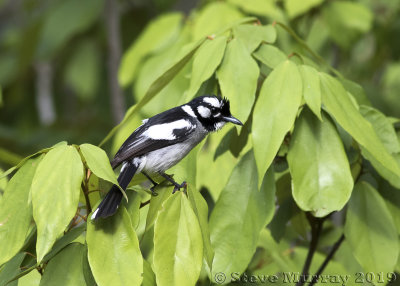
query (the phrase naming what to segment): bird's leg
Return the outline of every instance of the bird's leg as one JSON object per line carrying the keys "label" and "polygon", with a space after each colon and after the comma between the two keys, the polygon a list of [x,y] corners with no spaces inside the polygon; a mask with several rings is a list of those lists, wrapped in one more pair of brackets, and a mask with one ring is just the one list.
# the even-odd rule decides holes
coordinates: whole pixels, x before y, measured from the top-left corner
{"label": "bird's leg", "polygon": [[163,172],[160,172],[159,174],[170,182],[175,186],[173,192],[173,194],[177,191],[181,189],[181,188],[185,188],[187,187],[187,183],[185,181],[181,184],[177,183],[172,177]]}
{"label": "bird's leg", "polygon": [[142,171],[142,172],[153,185],[150,189],[152,193],[153,196],[157,196],[158,195],[155,191],[155,187],[159,186],[158,185],[158,183],[157,183],[146,173]]}

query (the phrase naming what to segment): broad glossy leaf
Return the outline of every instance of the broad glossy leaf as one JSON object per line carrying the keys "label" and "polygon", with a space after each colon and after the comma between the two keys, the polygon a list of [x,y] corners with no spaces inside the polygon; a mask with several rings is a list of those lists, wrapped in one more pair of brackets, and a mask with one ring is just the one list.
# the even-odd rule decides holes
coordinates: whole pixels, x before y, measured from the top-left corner
{"label": "broad glossy leaf", "polygon": [[320,73],[322,97],[322,102],[328,111],[342,127],[382,165],[395,174],[400,176],[400,168],[395,159],[388,152],[374,130],[373,126],[360,114],[353,104],[346,91],[340,83],[334,78],[324,73]]}
{"label": "broad glossy leaf", "polygon": [[[90,144],[83,144],[79,146],[79,147],[84,157],[89,168],[96,176],[114,184],[119,186],[118,182],[105,151],[98,147]],[[123,192],[126,199],[127,199],[125,192]]]}
{"label": "broad glossy leaf", "polygon": [[260,185],[261,180],[272,162],[278,151],[286,134],[293,126],[301,100],[302,92],[302,80],[297,66],[292,62],[287,60],[274,69],[263,83],[258,100],[254,109],[252,131],[253,143],[258,172],[258,179]]}
{"label": "broad glossy leaf", "polygon": [[242,41],[247,48],[249,52],[253,52],[262,42],[271,44],[275,42],[276,38],[276,30],[274,26],[270,25],[265,26],[249,24],[242,25],[238,25],[233,28],[233,33],[235,37]]}
{"label": "broad glossy leaf", "polygon": [[225,2],[212,2],[205,6],[198,14],[195,19],[193,31],[193,39],[196,40],[200,39],[204,37],[209,36],[218,32],[223,28],[241,18],[245,16],[234,7]]}
{"label": "broad glossy leaf", "polygon": [[253,53],[253,56],[258,60],[264,64],[272,69],[276,67],[284,61],[287,60],[287,56],[279,49],[276,47],[272,45],[264,44],[265,45],[261,45],[259,49]]}
{"label": "broad glossy leaf", "polygon": [[232,114],[244,123],[249,115],[255,99],[255,95],[259,73],[258,65],[251,56],[247,49],[241,41],[237,39],[233,39],[228,43],[223,61],[217,72],[218,79],[221,89],[222,95],[230,99],[231,101],[230,105]]}
{"label": "broad glossy leaf", "polygon": [[227,37],[223,36],[219,36],[214,39],[207,39],[202,45],[199,49],[194,57],[192,68],[192,73],[191,78],[190,87],[186,96],[187,99],[191,99],[196,93],[200,87],[202,83],[211,77],[211,76],[219,65],[223,57],[226,45]]}
{"label": "broad glossy leaf", "polygon": [[18,286],[36,286],[40,284],[40,281],[42,277],[38,271],[35,270],[28,273],[28,274],[18,279]]}
{"label": "broad glossy leaf", "polygon": [[144,269],[142,286],[157,286],[156,281],[155,275],[151,267],[150,263],[146,260],[144,260],[143,263]]}
{"label": "broad glossy leaf", "polygon": [[78,285],[86,285],[86,284],[83,272],[83,261],[85,246],[79,243],[72,243],[66,247],[52,259],[49,262],[44,273],[40,282],[40,286],[49,285],[69,285],[73,286]]}
{"label": "broad glossy leaf", "polygon": [[268,223],[272,218],[275,209],[274,204],[275,187],[274,174],[271,169],[265,174],[260,190],[258,187],[257,169],[253,152],[252,150],[245,154],[235,167],[226,186],[222,192],[214,208],[210,218],[210,222],[211,242],[215,252],[212,269],[212,278],[217,272],[230,273],[237,272],[241,273],[245,270],[255,252],[260,232]]}
{"label": "broad glossy leaf", "polygon": [[212,263],[214,256],[214,252],[211,244],[209,227],[208,216],[208,207],[207,203],[198,190],[197,190],[189,185],[188,188],[188,195],[191,206],[198,219],[201,231],[203,243],[204,257],[210,269],[212,268]]}
{"label": "broad glossy leaf", "polygon": [[[389,119],[383,114],[374,108],[365,106],[361,106],[360,111],[364,117],[371,123],[376,133],[384,145],[386,150],[394,157],[398,165],[400,166],[400,144],[397,137],[395,130],[392,124]],[[361,147],[362,153],[365,158],[370,161],[373,166],[380,175],[388,181],[395,187],[400,188],[400,176],[394,173],[382,164],[373,156],[365,148]]]}
{"label": "broad glossy leaf", "polygon": [[287,12],[290,19],[292,19],[296,17],[305,13],[311,9],[319,5],[325,1],[323,0],[305,0],[301,1],[295,0],[287,0],[283,3],[285,4],[285,8]]}
{"label": "broad glossy leaf", "polygon": [[40,262],[46,253],[48,253],[56,240],[63,232],[74,216],[76,212],[79,200],[80,187],[84,175],[83,166],[79,153],[73,146],[62,145],[49,151],[40,163],[37,169],[32,182],[31,192],[33,211],[33,216],[37,226],[37,242],[36,246],[37,256],[37,261]]}
{"label": "broad glossy leaf", "polygon": [[327,116],[322,115],[322,122],[317,119],[309,109],[304,109],[296,123],[293,135],[291,139],[290,148],[287,157],[292,178],[292,190],[293,196],[298,206],[305,211],[312,211],[316,217],[323,217],[334,211],[342,209],[349,199],[353,188],[353,180],[348,160],[339,135],[334,125]]}
{"label": "broad glossy leaf", "polygon": [[43,156],[37,158],[28,160],[16,173],[10,180],[0,203],[0,265],[12,258],[22,247],[28,234],[29,227],[32,219],[32,205],[29,196],[32,180],[38,165]]}
{"label": "broad glossy leaf", "polygon": [[141,66],[140,64],[143,59],[147,55],[164,48],[178,37],[183,17],[182,13],[168,13],[170,14],[165,14],[151,21],[149,25],[144,30],[139,37],[129,48],[124,54],[122,58],[118,76],[120,84],[123,86],[129,85],[135,77]]}
{"label": "broad glossy leaf", "polygon": [[164,188],[160,191],[156,189],[156,192],[159,194],[156,196],[152,196],[150,200],[149,210],[146,219],[146,225],[145,229],[146,231],[150,229],[154,224],[157,218],[159,211],[163,210],[162,209],[162,206],[167,199],[171,196],[172,192],[168,190]]}
{"label": "broad glossy leaf", "polygon": [[52,56],[71,38],[75,35],[85,30],[97,20],[103,11],[104,1],[90,0],[82,2],[78,0],[70,0],[68,1],[64,1],[52,3],[53,4],[46,15],[39,39],[36,55],[40,58],[47,58]]}
{"label": "broad glossy leaf", "polygon": [[17,254],[0,268],[0,286],[4,286],[7,285],[16,286],[17,284],[16,282],[10,283],[6,283],[8,282],[14,278],[20,271],[20,266],[24,259],[26,255],[26,253],[22,252],[20,252]]}
{"label": "broad glossy leaf", "polygon": [[365,272],[379,272],[381,271],[385,273],[393,271],[396,264],[399,252],[398,237],[395,225],[388,209],[383,199],[373,187],[366,182],[361,182],[356,185],[351,198],[349,202],[349,206],[347,211],[344,232],[346,239],[349,243],[352,251],[357,260],[363,268]]}
{"label": "broad glossy leaf", "polygon": [[119,211],[114,216],[100,221],[88,223],[87,238],[88,253],[89,263],[94,277],[98,285],[111,285],[115,286],[122,285],[140,285],[142,281],[143,267],[143,258],[139,248],[139,242],[136,234],[133,228],[128,214],[125,208],[121,206]]}
{"label": "broad glossy leaf", "polygon": [[303,65],[299,66],[299,70],[302,77],[303,83],[303,96],[308,106],[319,119],[322,120],[321,115],[321,96],[320,81],[319,76],[317,70],[310,66]]}
{"label": "broad glossy leaf", "polygon": [[167,285],[195,285],[199,277],[203,259],[203,248],[202,235],[198,220],[190,205],[189,201],[184,193],[177,193],[169,198],[163,205],[163,209],[160,212],[155,223],[154,234],[154,248],[153,263],[156,276],[157,285],[162,286]]}

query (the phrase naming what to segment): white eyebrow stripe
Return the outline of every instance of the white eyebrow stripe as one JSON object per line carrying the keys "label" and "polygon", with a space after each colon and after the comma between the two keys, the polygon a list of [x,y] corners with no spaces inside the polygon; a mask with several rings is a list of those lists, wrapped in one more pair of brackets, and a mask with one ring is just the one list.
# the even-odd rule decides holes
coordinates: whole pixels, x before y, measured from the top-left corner
{"label": "white eyebrow stripe", "polygon": [[193,126],[189,121],[182,119],[168,123],[161,124],[150,126],[142,135],[155,140],[173,140],[177,137],[173,134],[173,130],[178,129],[191,129],[194,127]]}
{"label": "white eyebrow stripe", "polygon": [[186,105],[182,106],[183,111],[184,111],[189,115],[193,117],[197,117],[196,116],[192,109],[189,105]]}
{"label": "white eyebrow stripe", "polygon": [[211,105],[211,106],[219,108],[221,104],[220,105],[220,101],[217,98],[213,97],[206,97],[202,100],[205,102]]}

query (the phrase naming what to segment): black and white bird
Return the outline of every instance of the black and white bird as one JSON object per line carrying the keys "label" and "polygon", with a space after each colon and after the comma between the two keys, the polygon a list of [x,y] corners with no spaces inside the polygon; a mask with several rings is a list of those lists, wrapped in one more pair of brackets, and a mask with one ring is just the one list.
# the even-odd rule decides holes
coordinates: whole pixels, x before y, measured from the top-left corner
{"label": "black and white bird", "polygon": [[[157,184],[151,179],[150,175],[155,174],[159,174],[168,180],[175,186],[174,192],[185,186],[185,181],[181,184],[176,183],[170,176],[164,173],[168,169],[176,164],[180,161],[203,139],[210,133],[221,129],[227,122],[242,125],[240,121],[231,115],[229,101],[218,96],[202,96],[194,99],[186,104],[167,110],[148,119],[143,120],[143,124],[136,129],[122,145],[111,162],[112,167],[115,168],[122,164],[122,167],[118,179],[120,186],[125,190],[135,174],[141,172],[153,183],[152,192]],[[117,210],[122,198],[122,193],[115,184],[110,190],[94,212],[90,219],[94,220],[102,217],[104,218],[113,215]]]}

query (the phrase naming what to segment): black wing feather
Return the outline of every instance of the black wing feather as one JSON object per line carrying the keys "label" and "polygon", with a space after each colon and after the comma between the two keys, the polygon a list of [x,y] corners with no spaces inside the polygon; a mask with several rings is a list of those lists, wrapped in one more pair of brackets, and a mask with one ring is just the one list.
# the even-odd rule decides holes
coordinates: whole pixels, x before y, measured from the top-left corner
{"label": "black wing feather", "polygon": [[187,114],[183,111],[181,107],[176,107],[156,115],[150,118],[143,124],[136,129],[122,145],[111,162],[112,167],[115,168],[128,159],[141,156],[152,151],[156,150],[179,143],[185,140],[187,136],[194,132],[194,128],[185,128],[173,130],[173,134],[177,137],[173,140],[156,140],[148,138],[144,139],[142,135],[150,126],[168,123],[182,119],[190,120],[192,124],[196,124],[193,118],[188,118]]}

